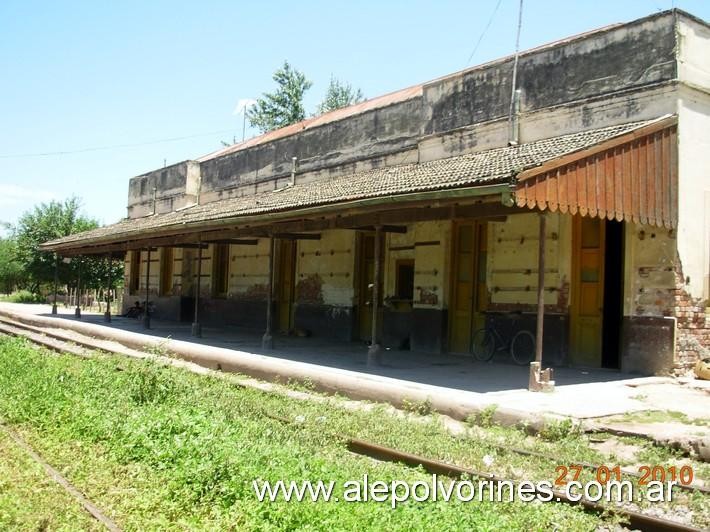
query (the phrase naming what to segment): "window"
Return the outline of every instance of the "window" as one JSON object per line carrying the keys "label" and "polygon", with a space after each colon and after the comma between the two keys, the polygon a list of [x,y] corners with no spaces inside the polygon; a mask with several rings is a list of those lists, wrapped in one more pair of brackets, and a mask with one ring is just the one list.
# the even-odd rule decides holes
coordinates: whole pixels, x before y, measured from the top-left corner
{"label": "window", "polygon": [[132,295],[138,292],[140,287],[140,275],[141,253],[139,250],[132,250],[130,256],[130,267],[129,274],[130,272],[129,285],[129,291]]}
{"label": "window", "polygon": [[395,290],[397,299],[410,301],[413,300],[414,290],[414,260],[398,260],[396,263],[396,271]]}
{"label": "window", "polygon": [[213,295],[217,297],[226,297],[229,285],[229,244],[215,244],[213,248],[212,259],[212,281]]}
{"label": "window", "polygon": [[162,248],[160,260],[160,283],[159,292],[161,296],[167,296],[172,295],[173,283],[173,248],[167,247]]}

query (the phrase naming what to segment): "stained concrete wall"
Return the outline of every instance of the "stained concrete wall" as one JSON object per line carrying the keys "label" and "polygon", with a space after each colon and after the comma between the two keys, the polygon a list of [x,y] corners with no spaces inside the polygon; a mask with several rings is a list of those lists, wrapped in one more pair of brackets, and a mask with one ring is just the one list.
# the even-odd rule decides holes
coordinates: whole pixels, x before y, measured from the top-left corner
{"label": "stained concrete wall", "polygon": [[[385,237],[385,250],[383,274],[383,297],[384,303],[382,341],[385,346],[393,348],[412,349],[419,351],[440,352],[445,350],[447,335],[447,316],[451,229],[451,220],[423,222],[407,224],[407,233],[387,233]],[[397,267],[398,261],[414,260],[414,286],[412,302],[402,301],[396,297]]]}
{"label": "stained concrete wall", "polygon": [[202,163],[203,189],[207,192],[225,192],[229,189],[252,185],[290,175],[292,167],[292,157],[298,157],[298,173],[306,173],[324,168],[346,165],[355,161],[380,157],[415,146],[420,133],[421,97],[408,100],[365,112],[354,116],[279,139],[228,155],[212,159]]}
{"label": "stained concrete wall", "polygon": [[[297,182],[327,179],[374,167],[430,160],[502,146],[508,142],[507,119],[513,59],[505,58],[423,84],[422,95],[412,92],[405,99],[341,119],[335,120],[222,156],[176,165],[134,178],[129,197],[129,217],[150,214],[152,206],[152,186],[157,182],[159,189],[158,212],[187,205],[199,195],[201,203],[228,197],[253,194],[285,185],[290,177],[292,157],[298,157]],[[666,12],[625,24],[592,32],[521,53],[518,78],[522,92],[520,124],[521,141],[525,142],[580,130],[651,118],[676,111],[678,72],[676,26],[691,25],[692,19],[676,12]],[[703,36],[694,40],[687,38],[686,55],[699,56],[695,51],[708,48]],[[701,62],[688,60],[680,65],[683,73]],[[200,176],[189,178],[198,163]],[[698,27],[697,34],[708,28],[693,22]]]}
{"label": "stained concrete wall", "polygon": [[691,297],[707,301],[710,297],[710,203],[710,140],[707,135],[710,112],[710,65],[708,61],[708,44],[710,40],[710,29],[707,25],[684,16],[678,23],[679,43],[678,53],[680,88],[678,106],[679,193],[678,252],[683,275],[686,281],[685,288]]}
{"label": "stained concrete wall", "polygon": [[626,222],[624,238],[625,257],[624,304],[622,329],[621,370],[629,372],[638,372],[646,374],[661,373],[670,373],[674,365],[676,323],[673,317],[674,297],[676,286],[675,276],[677,243],[675,231]]}
{"label": "stained concrete wall", "polygon": [[[509,216],[505,222],[489,222],[488,247],[488,264],[487,279],[492,307],[502,309],[516,309],[533,310],[537,303],[539,236],[539,215],[534,213]],[[571,216],[552,213],[547,215],[545,250],[545,299],[546,311],[551,312],[565,313],[569,304],[569,287],[571,262]]]}
{"label": "stained concrete wall", "polygon": [[[674,17],[670,12],[662,15],[654,16],[578,38],[572,38],[522,53],[519,60],[519,87],[523,94],[523,112],[530,112],[589,98],[597,98],[623,90],[633,89],[673,79],[676,75]],[[439,134],[506,116],[509,110],[513,57],[505,59],[449,76],[425,85],[424,96],[425,134]],[[476,147],[476,136],[469,140],[470,147]],[[452,146],[452,156],[460,149]]]}
{"label": "stained concrete wall", "polygon": [[315,335],[346,340],[353,339],[355,326],[355,275],[356,235],[355,231],[339,230],[321,232],[321,240],[297,240],[295,281],[294,322],[296,328],[308,331]]}
{"label": "stained concrete wall", "polygon": [[[193,161],[184,161],[179,163],[132,178],[129,182],[129,188],[127,209],[129,218],[136,218],[156,213],[171,212],[195,203],[199,194],[200,184],[200,164]],[[155,188],[155,203],[153,200]]]}

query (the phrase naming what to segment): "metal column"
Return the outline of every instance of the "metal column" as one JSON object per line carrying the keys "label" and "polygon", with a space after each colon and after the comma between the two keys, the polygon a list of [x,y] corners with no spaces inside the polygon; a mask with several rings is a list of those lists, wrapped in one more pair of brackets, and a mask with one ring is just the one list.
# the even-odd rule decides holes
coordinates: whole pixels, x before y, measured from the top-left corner
{"label": "metal column", "polygon": [[57,301],[58,279],[58,265],[59,257],[55,252],[54,276],[53,295],[53,301],[51,314],[56,316],[57,312]]}
{"label": "metal column", "polygon": [[197,273],[195,288],[195,297],[194,318],[191,333],[193,337],[202,337],[202,332],[201,325],[199,321],[199,308],[200,300],[201,282],[202,260],[202,248],[201,237],[198,241]]}
{"label": "metal column", "polygon": [[83,260],[80,256],[79,260],[77,284],[76,295],[76,299],[75,318],[81,318],[81,306],[80,308],[81,300],[81,273]]}
{"label": "metal column", "polygon": [[107,267],[108,271],[106,299],[106,311],[104,317],[105,322],[110,323],[112,319],[111,316],[111,300],[112,278],[112,256],[110,253],[107,258]]}
{"label": "metal column", "polygon": [[273,349],[272,323],[273,303],[272,304],[273,296],[274,256],[275,248],[275,238],[270,235],[269,242],[270,250],[269,254],[268,271],[267,298],[266,321],[266,330],[262,339],[262,349]]}
{"label": "metal column", "polygon": [[150,275],[151,253],[151,249],[149,246],[147,249],[146,273],[145,280],[145,301],[143,323],[145,329],[150,329],[149,299],[149,285]]}
{"label": "metal column", "polygon": [[376,366],[380,364],[381,347],[378,341],[378,323],[379,301],[379,292],[381,272],[381,242],[382,228],[378,224],[375,228],[374,255],[374,265],[372,299],[371,305],[372,313],[372,321],[371,344],[368,349],[367,366]]}

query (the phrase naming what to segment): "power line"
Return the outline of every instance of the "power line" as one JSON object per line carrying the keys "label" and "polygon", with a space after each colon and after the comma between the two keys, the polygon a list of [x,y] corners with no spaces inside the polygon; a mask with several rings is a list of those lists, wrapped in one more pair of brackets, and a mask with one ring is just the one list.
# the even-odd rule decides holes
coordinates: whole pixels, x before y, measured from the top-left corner
{"label": "power line", "polygon": [[130,148],[171,142],[220,134],[234,132],[233,128],[205,133],[185,136],[175,137],[157,140],[134,143],[120,144],[96,147],[91,147],[73,150],[46,152],[42,152],[18,154],[0,154],[0,159],[19,158],[32,158],[65,155],[126,148]]}
{"label": "power line", "polygon": [[491,15],[475,46],[468,59],[465,66],[469,65],[473,57],[480,45],[485,35],[490,27],[501,4],[502,0],[498,0],[494,10]]}

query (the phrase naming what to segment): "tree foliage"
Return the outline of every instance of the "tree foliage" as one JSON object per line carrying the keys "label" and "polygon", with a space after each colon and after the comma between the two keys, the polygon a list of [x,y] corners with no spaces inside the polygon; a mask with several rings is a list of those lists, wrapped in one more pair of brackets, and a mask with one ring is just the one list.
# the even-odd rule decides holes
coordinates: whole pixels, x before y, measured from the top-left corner
{"label": "tree foliage", "polygon": [[6,238],[4,239],[0,238],[0,291],[8,295],[23,284],[23,272],[22,265],[17,258],[16,245],[13,239]]}
{"label": "tree foliage", "polygon": [[[105,285],[108,274],[105,257],[87,257],[82,259],[76,258],[68,262],[56,259],[54,253],[39,250],[39,245],[45,242],[98,227],[98,222],[81,214],[80,210],[81,206],[78,198],[73,197],[62,202],[54,201],[40,205],[22,215],[13,230],[16,260],[21,265],[25,286],[34,293],[39,293],[42,285],[49,285],[54,283],[55,259],[58,263],[58,281],[63,285],[76,286],[80,270],[83,287],[97,288]],[[114,264],[112,274],[114,281],[122,278],[122,266]]]}
{"label": "tree foliage", "polygon": [[318,115],[349,106],[363,101],[364,97],[360,89],[354,89],[351,84],[341,81],[336,78],[331,76],[328,88],[325,96],[317,108]]}
{"label": "tree foliage", "polygon": [[277,89],[272,93],[265,93],[247,113],[250,125],[257,128],[263,133],[305,120],[306,115],[303,103],[303,97],[306,91],[312,86],[312,82],[306,79],[305,75],[292,67],[286,60],[282,67],[274,73],[273,79],[277,84]]}

